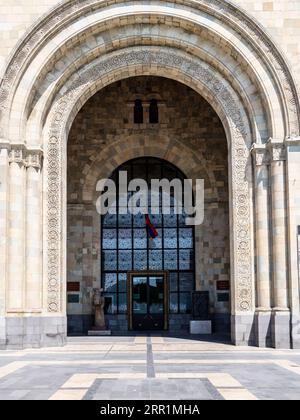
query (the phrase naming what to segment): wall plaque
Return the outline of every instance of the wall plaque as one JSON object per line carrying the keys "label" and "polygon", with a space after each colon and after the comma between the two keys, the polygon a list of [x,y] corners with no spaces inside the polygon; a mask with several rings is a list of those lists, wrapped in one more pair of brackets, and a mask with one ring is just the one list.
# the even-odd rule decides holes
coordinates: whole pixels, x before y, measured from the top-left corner
{"label": "wall plaque", "polygon": [[230,282],[228,281],[217,281],[217,289],[218,291],[222,291],[226,290],[226,291],[230,289]]}
{"label": "wall plaque", "polygon": [[78,282],[67,282],[67,291],[70,292],[79,292],[80,290],[80,283]]}

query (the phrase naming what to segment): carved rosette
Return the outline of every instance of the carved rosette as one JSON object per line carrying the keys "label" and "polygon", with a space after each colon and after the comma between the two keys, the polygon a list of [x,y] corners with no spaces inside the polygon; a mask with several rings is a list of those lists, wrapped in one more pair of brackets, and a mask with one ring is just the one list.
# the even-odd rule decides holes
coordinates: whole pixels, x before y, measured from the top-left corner
{"label": "carved rosette", "polygon": [[77,101],[86,90],[111,72],[126,68],[126,66],[152,66],[161,67],[165,70],[175,69],[180,73],[188,76],[201,86],[205,85],[211,94],[226,112],[230,124],[232,151],[232,200],[234,245],[233,274],[236,300],[235,305],[235,311],[240,312],[252,311],[254,303],[253,292],[252,257],[250,199],[251,172],[250,137],[246,119],[244,120],[238,104],[230,91],[217,76],[213,69],[197,60],[189,58],[185,55],[170,49],[163,50],[150,47],[142,51],[133,48],[127,51],[119,52],[97,60],[97,64],[83,72],[80,78],[70,86],[64,97],[58,100],[56,108],[53,114],[46,157],[47,185],[48,202],[47,206],[48,230],[48,311],[57,313],[60,309],[60,291],[61,287],[60,266],[61,228],[60,224],[61,210],[61,178],[62,146],[60,142],[68,119]]}

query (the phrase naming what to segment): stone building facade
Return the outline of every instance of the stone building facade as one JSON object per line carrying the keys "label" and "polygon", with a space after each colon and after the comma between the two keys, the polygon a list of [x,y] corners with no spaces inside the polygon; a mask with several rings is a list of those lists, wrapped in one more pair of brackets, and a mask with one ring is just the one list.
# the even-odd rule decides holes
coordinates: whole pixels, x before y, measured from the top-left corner
{"label": "stone building facade", "polygon": [[[13,348],[64,344],[68,333],[85,333],[92,321],[91,291],[103,283],[101,221],[95,210],[96,184],[99,179],[109,177],[121,165],[138,158],[158,159],[176,167],[188,178],[205,180],[205,221],[195,229],[195,289],[209,291],[211,316],[217,331],[226,332],[230,330],[233,343],[286,348],[300,347],[298,234],[300,223],[300,115],[298,90],[300,43],[300,5],[298,1],[257,1],[195,0],[181,1],[71,0],[60,3],[48,0],[38,3],[13,1],[9,7],[0,2],[0,15],[5,24],[1,33],[0,144],[0,346]],[[133,118],[133,105],[138,98],[144,105],[144,123],[136,124]],[[160,121],[153,125],[148,119],[151,100],[157,100]],[[188,313],[180,319],[174,315],[169,326],[186,328],[190,317]],[[108,317],[113,326],[120,321],[112,312]],[[126,312],[122,317],[122,329],[126,329]],[[217,285],[230,281],[226,291]]]}

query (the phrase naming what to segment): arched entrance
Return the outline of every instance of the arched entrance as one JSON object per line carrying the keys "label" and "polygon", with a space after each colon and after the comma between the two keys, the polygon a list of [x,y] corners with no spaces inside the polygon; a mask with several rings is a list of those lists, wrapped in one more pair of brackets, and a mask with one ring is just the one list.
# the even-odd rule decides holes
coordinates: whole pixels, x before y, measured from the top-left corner
{"label": "arched entrance", "polygon": [[[169,79],[150,76],[139,76],[111,84],[94,95],[79,112],[72,126],[68,141],[68,215],[67,232],[68,240],[67,265],[68,329],[70,334],[86,334],[91,325],[93,312],[89,291],[102,285],[106,298],[106,319],[112,331],[123,332],[129,329],[143,327],[130,322],[130,287],[129,272],[143,278],[145,293],[149,295],[149,283],[152,272],[162,277],[167,271],[168,305],[164,302],[164,312],[168,311],[168,317],[163,327],[174,333],[187,333],[192,315],[191,295],[192,291],[207,291],[210,297],[210,312],[208,316],[212,319],[214,331],[230,334],[230,268],[228,158],[226,138],[222,124],[212,107],[196,92],[184,85]],[[159,237],[154,240],[147,239],[145,216],[118,215],[107,215],[103,218],[100,230],[100,217],[96,212],[97,194],[96,189],[97,182],[105,176],[115,180],[118,191],[119,171],[126,171],[128,182],[133,178],[144,179],[149,183],[151,179],[183,180],[187,177],[193,180],[203,179],[205,190],[205,212],[203,224],[193,227],[185,225],[185,215],[149,215]],[[157,123],[150,122],[150,106],[154,97],[158,104]],[[136,97],[141,108],[143,122],[136,121]],[[148,315],[150,303],[148,298],[146,311]]]}
{"label": "arched entrance", "polygon": [[[3,342],[18,346],[62,344],[66,336],[66,150],[69,131],[75,117],[86,101],[98,91],[114,82],[132,77],[148,75],[171,78],[195,90],[213,107],[222,122],[226,133],[229,161],[231,280],[231,301],[232,341],[237,344],[253,344],[286,347],[299,345],[299,297],[297,255],[296,218],[292,203],[293,182],[290,178],[293,166],[292,153],[299,140],[299,100],[294,80],[283,56],[271,39],[255,21],[233,4],[222,1],[159,1],[154,4],[133,4],[124,0],[118,0],[113,2],[72,1],[59,5],[39,21],[22,39],[11,56],[1,83],[1,159],[3,183],[0,231],[7,240],[1,242],[1,308]],[[124,145],[107,146],[98,160],[101,164],[100,174],[111,173],[122,160],[136,157],[136,140],[134,136]],[[144,155],[160,157],[162,150],[173,160],[181,158],[181,149],[176,147],[169,153],[166,137],[158,148],[147,141],[140,147],[149,148]],[[86,180],[83,191],[84,200],[93,199],[96,162],[86,162]],[[185,172],[193,171],[186,162],[181,162]],[[20,335],[15,334],[15,324],[24,332]],[[34,229],[31,222],[33,214],[38,222]],[[251,150],[255,158],[252,166]],[[30,334],[34,326],[36,334]]]}

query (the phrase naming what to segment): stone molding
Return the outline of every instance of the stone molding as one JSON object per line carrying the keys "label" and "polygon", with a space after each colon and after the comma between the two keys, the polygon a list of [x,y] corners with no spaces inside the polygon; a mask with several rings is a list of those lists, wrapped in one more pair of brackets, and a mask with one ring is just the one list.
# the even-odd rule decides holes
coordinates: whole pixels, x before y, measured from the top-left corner
{"label": "stone molding", "polygon": [[140,51],[137,47],[110,54],[96,61],[93,66],[89,66],[71,86],[63,97],[57,100],[49,116],[49,129],[46,141],[45,161],[47,185],[47,235],[48,311],[53,313],[61,311],[61,270],[62,182],[63,149],[68,122],[77,103],[86,91],[93,92],[94,86],[103,78],[107,84],[112,82],[112,73],[120,69],[133,69],[137,66],[146,70],[147,67],[164,68],[166,73],[175,71],[207,89],[217,105],[226,112],[227,122],[229,126],[232,162],[232,183],[233,247],[232,251],[234,255],[232,271],[234,280],[235,300],[234,313],[254,312],[253,256],[251,234],[251,183],[249,166],[251,162],[250,157],[251,137],[248,123],[239,106],[238,100],[229,88],[216,73],[213,68],[190,56],[169,48],[159,49],[148,47]]}
{"label": "stone molding", "polygon": [[[270,72],[275,74],[283,90],[285,99],[284,107],[288,114],[288,129],[291,135],[299,135],[299,100],[295,84],[285,58],[263,28],[249,15],[231,3],[223,0],[176,0],[171,2],[167,1],[161,2],[163,5],[178,9],[183,8],[192,10],[196,13],[204,12],[218,19],[231,28],[251,45],[253,49],[258,51],[265,64],[270,67]],[[12,54],[2,80],[0,91],[0,111],[5,112],[18,78],[30,60],[45,41],[51,38],[51,34],[60,30],[81,17],[111,7],[116,7],[123,4],[128,6],[133,3],[128,0],[112,0],[108,1],[90,0],[72,0],[66,3],[58,5],[40,19],[27,33],[18,44]]]}

